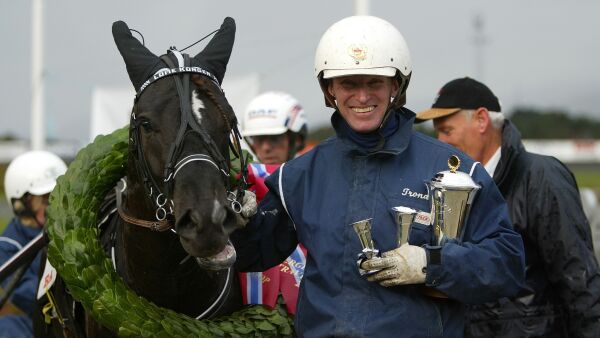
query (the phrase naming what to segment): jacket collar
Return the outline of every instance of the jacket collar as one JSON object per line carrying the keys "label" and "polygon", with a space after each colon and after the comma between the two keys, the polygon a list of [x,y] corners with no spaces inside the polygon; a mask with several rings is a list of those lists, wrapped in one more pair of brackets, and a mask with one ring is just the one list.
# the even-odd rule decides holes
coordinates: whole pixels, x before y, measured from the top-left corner
{"label": "jacket collar", "polygon": [[502,144],[501,157],[493,176],[494,181],[501,187],[508,178],[510,172],[516,160],[521,154],[525,152],[525,149],[522,143],[521,135],[517,128],[508,120],[505,120],[502,131]]}
{"label": "jacket collar", "polygon": [[382,147],[376,147],[372,149],[365,149],[348,137],[347,133],[341,125],[345,122],[337,109],[331,117],[331,123],[336,132],[342,150],[355,155],[364,155],[387,154],[397,155],[403,152],[408,146],[412,133],[413,125],[415,117],[415,113],[404,107],[390,112],[399,118],[399,124],[398,129],[385,140]]}

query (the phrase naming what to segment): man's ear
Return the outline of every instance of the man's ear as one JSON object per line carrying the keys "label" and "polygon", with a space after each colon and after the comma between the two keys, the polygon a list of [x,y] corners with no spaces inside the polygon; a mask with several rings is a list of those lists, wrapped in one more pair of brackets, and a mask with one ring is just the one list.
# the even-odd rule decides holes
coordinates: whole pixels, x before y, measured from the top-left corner
{"label": "man's ear", "polygon": [[397,79],[395,78],[393,79],[392,80],[392,89],[391,96],[394,97],[398,96],[400,87]]}
{"label": "man's ear", "polygon": [[475,110],[474,117],[477,123],[477,130],[481,133],[483,133],[487,131],[491,126],[491,121],[489,115],[489,113],[487,109],[483,107],[479,107],[476,111]]}
{"label": "man's ear", "polygon": [[329,94],[331,98],[335,99],[335,96],[333,92],[333,81],[328,81],[327,84],[327,91]]}

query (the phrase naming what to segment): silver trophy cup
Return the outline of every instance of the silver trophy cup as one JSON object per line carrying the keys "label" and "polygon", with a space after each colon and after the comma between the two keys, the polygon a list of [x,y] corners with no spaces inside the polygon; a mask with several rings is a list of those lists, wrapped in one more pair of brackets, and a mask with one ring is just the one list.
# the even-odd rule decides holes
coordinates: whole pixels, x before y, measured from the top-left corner
{"label": "silver trophy cup", "polygon": [[375,249],[372,237],[371,230],[371,224],[372,218],[367,219],[351,223],[351,225],[358,236],[360,242],[362,247],[362,251],[358,255],[357,264],[361,275],[370,275],[380,270],[370,270],[368,271],[361,268],[361,263],[368,259],[377,259],[379,256],[379,250]]}
{"label": "silver trophy cup", "polygon": [[426,182],[432,207],[432,222],[434,235],[436,244],[440,244],[446,239],[461,239],[464,225],[468,216],[470,207],[477,192],[480,188],[467,173],[457,171],[460,165],[460,159],[453,154],[448,160],[449,171],[440,172],[435,175],[430,182]]}
{"label": "silver trophy cup", "polygon": [[397,227],[397,239],[398,247],[404,244],[408,243],[408,237],[411,225],[414,220],[416,213],[417,215],[417,210],[407,207],[399,206],[393,208],[395,215],[395,219]]}
{"label": "silver trophy cup", "polygon": [[372,218],[358,221],[351,224],[359,238],[362,248],[362,252],[367,259],[370,259],[377,256],[379,254],[379,250],[375,249],[371,233],[371,224]]}

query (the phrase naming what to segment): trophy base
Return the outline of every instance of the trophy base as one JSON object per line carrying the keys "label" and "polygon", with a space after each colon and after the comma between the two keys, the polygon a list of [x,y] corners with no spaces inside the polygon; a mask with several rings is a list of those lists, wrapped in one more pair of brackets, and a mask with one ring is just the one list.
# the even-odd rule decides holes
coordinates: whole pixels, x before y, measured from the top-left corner
{"label": "trophy base", "polygon": [[380,270],[368,270],[359,269],[359,272],[361,276],[363,276],[367,277],[372,275],[382,270],[378,269]]}
{"label": "trophy base", "polygon": [[436,289],[429,287],[424,286],[424,287],[421,288],[421,292],[426,295],[433,298],[447,299],[448,297],[446,294]]}

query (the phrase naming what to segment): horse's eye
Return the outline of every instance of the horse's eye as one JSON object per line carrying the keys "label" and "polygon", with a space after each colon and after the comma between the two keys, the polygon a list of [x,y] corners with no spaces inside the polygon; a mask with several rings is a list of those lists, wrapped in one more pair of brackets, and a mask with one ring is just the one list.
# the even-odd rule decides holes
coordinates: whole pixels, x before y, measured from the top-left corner
{"label": "horse's eye", "polygon": [[151,122],[147,120],[145,120],[140,123],[140,124],[144,131],[149,132],[153,130],[153,128]]}

